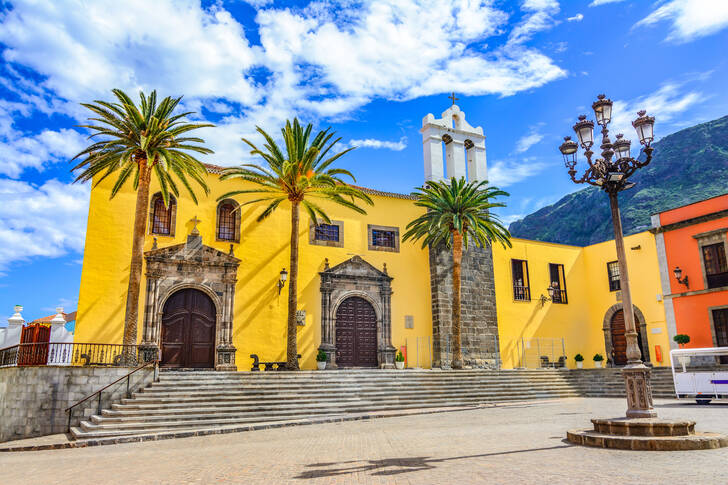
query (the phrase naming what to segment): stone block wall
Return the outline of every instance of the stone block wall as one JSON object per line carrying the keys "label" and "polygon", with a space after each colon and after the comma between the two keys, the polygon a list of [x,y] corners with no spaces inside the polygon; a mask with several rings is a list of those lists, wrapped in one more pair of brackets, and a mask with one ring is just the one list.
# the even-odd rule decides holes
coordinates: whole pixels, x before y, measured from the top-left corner
{"label": "stone block wall", "polygon": [[[10,367],[0,368],[0,442],[66,432],[68,416],[65,409],[92,393],[121,377],[129,373],[132,369],[119,367],[106,368],[100,367],[49,366],[45,367]],[[126,378],[102,393],[102,408],[109,408],[113,402],[118,402],[126,394]],[[153,379],[153,368],[141,370],[131,376],[131,390],[134,391],[151,383]],[[81,417],[95,414],[98,402],[96,398],[88,401],[74,410],[73,426],[78,425]]]}
{"label": "stone block wall", "polygon": [[[498,354],[497,336],[498,332],[492,252],[491,247],[481,248],[471,246],[463,253],[461,289],[462,315],[461,332],[464,364],[469,366],[493,368],[497,366]],[[452,344],[448,347],[448,340],[451,336],[452,292],[452,254],[450,249],[443,246],[429,249],[433,321],[433,367],[449,366],[452,358]]]}

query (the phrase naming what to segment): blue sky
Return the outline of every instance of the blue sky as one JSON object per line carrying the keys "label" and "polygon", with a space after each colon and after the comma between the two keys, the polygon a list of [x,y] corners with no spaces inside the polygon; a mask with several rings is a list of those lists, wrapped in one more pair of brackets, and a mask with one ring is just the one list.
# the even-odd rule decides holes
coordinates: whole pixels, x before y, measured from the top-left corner
{"label": "blue sky", "polygon": [[448,92],[455,91],[470,123],[485,129],[490,182],[512,193],[502,216],[510,222],[579,189],[569,181],[556,148],[575,120],[602,91],[615,101],[615,126],[634,139],[629,122],[642,107],[657,117],[657,136],[728,114],[727,96],[728,1],[722,0],[612,0],[432,1],[398,0],[294,2],[251,1],[40,1],[0,2],[0,308],[0,326],[16,304],[24,304],[26,320],[50,314],[59,303],[69,311],[76,307],[88,206],[89,186],[71,184],[69,159],[85,145],[84,133],[75,127],[86,115],[79,102],[110,98],[109,90],[116,87],[132,92],[156,89],[163,95],[184,95],[185,107],[219,126],[202,134],[216,153],[205,161],[232,166],[248,158],[240,137],[251,135],[256,124],[275,132],[286,118],[297,116],[320,127],[333,126],[346,143],[360,146],[341,162],[356,174],[361,185],[403,193],[424,182],[420,127],[426,113],[438,115],[449,106]]}

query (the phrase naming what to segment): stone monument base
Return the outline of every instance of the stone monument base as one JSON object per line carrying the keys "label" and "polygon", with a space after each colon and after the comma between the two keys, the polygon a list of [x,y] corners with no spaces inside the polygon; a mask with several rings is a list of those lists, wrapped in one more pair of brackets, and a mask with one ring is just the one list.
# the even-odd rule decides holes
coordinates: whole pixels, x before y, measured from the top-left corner
{"label": "stone monument base", "polygon": [[587,446],[628,450],[657,451],[669,451],[711,449],[719,448],[728,446],[728,436],[715,433],[694,432],[695,421],[668,420],[653,418],[640,418],[636,419],[622,418],[592,419],[594,429],[571,430],[567,431],[567,438],[571,443]]}

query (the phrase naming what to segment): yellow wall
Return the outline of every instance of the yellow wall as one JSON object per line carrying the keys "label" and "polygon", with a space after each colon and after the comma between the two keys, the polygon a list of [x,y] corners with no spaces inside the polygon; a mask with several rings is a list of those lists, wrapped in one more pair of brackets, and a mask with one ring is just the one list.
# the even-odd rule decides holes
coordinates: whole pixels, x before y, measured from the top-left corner
{"label": "yellow wall", "polygon": [[[597,352],[606,357],[602,327],[605,311],[616,302],[616,294],[608,289],[606,262],[616,260],[613,240],[584,248],[514,238],[512,249],[494,248],[494,267],[501,356],[505,368],[520,366],[517,344],[521,339],[564,339],[569,366],[574,367],[573,355],[580,352],[585,358],[585,367],[593,367],[592,357]],[[385,262],[392,280],[392,344],[398,348],[408,343],[412,360],[417,336],[421,350],[432,335],[431,297],[428,253],[417,244],[401,243],[399,253],[370,251],[367,244],[367,224],[398,226],[402,235],[407,223],[422,213],[410,200],[373,194],[375,204],[364,217],[344,208],[323,204],[330,217],[344,222],[344,248],[310,245],[308,238],[308,219],[303,213],[300,234],[299,308],[307,311],[306,326],[299,327],[298,342],[304,368],[315,368],[315,354],[320,341],[320,272],[327,257],[333,267],[357,254],[380,270]],[[242,207],[241,242],[234,245],[234,255],[242,260],[238,272],[233,327],[233,343],[238,349],[236,362],[240,371],[251,368],[249,354],[255,353],[265,360],[283,360],[285,353],[287,287],[279,296],[276,285],[280,270],[289,266],[289,207],[284,204],[269,218],[258,224],[255,219],[262,207],[253,205]],[[121,342],[129,265],[135,196],[129,187],[109,201],[110,180],[92,190],[75,338],[77,342]],[[665,353],[669,349],[663,306],[656,296],[661,293],[654,237],[645,232],[625,238],[634,303],[646,317],[652,362],[656,365],[654,349],[659,344]],[[159,247],[182,243],[193,227],[189,220],[196,216],[202,221],[198,226],[205,244],[227,252],[230,242],[215,242],[216,198],[235,187],[240,182],[219,180],[216,174],[208,176],[211,193],[196,205],[184,195],[177,202],[175,237],[157,236]],[[546,295],[549,282],[548,263],[564,264],[568,304],[540,303],[539,295]],[[528,260],[531,295],[531,302],[513,301],[511,258]],[[414,315],[414,329],[404,329],[404,315]],[[145,283],[143,279],[139,313],[143,316]],[[147,235],[145,251],[152,247],[152,236]]]}
{"label": "yellow wall", "polygon": [[[522,365],[522,346],[528,346],[529,339],[541,339],[541,345],[551,346],[551,339],[564,339],[568,367],[575,367],[573,356],[580,352],[585,358],[584,368],[593,367],[592,357],[598,352],[606,358],[603,325],[604,316],[608,309],[617,302],[616,292],[609,292],[606,263],[617,259],[613,240],[583,248],[564,245],[517,239],[513,239],[513,248],[505,249],[498,246],[494,248],[494,267],[501,356],[505,369]],[[664,365],[664,356],[669,348],[662,301],[657,299],[661,292],[655,242],[652,234],[645,232],[625,237],[633,302],[642,312],[646,319],[651,358],[654,365]],[[540,303],[540,295],[548,296],[547,288],[550,282],[548,263],[564,264],[568,304]],[[513,301],[511,259],[527,260],[530,279],[531,302]],[[660,345],[663,353],[663,363],[655,362],[655,345]],[[536,351],[527,348],[526,352],[534,356]],[[658,329],[659,333],[653,333],[653,329]],[[640,249],[632,250],[637,245]],[[537,345],[533,340],[530,345]]]}
{"label": "yellow wall", "polygon": [[[402,234],[407,223],[422,212],[410,200],[373,195],[375,206],[367,207],[368,215],[361,216],[345,208],[322,203],[330,218],[344,222],[344,248],[310,245],[308,235],[310,219],[302,212],[300,233],[299,308],[307,312],[306,326],[299,327],[298,342],[304,368],[315,368],[315,352],[320,342],[320,275],[326,257],[333,266],[357,255],[381,270],[385,262],[392,280],[392,344],[398,348],[414,337],[432,336],[428,257],[417,245],[402,242],[399,253],[368,250],[367,224],[398,226]],[[270,217],[259,223],[255,221],[262,207],[255,205],[242,207],[241,241],[234,245],[234,255],[241,260],[236,291],[233,327],[233,343],[237,349],[236,362],[239,370],[250,370],[250,353],[257,353],[262,360],[285,360],[287,286],[279,296],[277,286],[280,269],[289,267],[290,207],[284,204]],[[80,292],[75,341],[80,342],[120,342],[122,338],[125,298],[128,281],[132,226],[135,198],[129,187],[109,201],[110,182],[105,181],[92,191]],[[198,225],[204,244],[228,252],[230,242],[215,242],[216,198],[235,187],[241,182],[219,180],[216,174],[207,178],[212,192],[197,205],[183,195],[177,202],[176,230],[174,237],[157,236],[159,248],[182,243],[193,227],[189,221],[196,215],[202,222]],[[414,315],[414,329],[404,329],[404,315]],[[145,279],[141,281],[140,315],[143,315]],[[151,249],[154,239],[148,234],[144,251]],[[251,200],[254,196],[240,196],[237,201]],[[141,317],[138,334],[141,341]],[[153,185],[151,194],[158,190]]]}

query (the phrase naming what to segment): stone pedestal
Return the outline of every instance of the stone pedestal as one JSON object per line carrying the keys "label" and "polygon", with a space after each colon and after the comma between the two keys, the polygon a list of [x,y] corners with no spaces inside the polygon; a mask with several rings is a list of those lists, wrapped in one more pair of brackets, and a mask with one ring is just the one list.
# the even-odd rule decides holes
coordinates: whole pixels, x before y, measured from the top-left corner
{"label": "stone pedestal", "polygon": [[319,351],[324,351],[327,356],[327,362],[326,369],[337,369],[338,367],[336,363],[336,352],[335,345],[328,343],[322,343],[318,348]]}
{"label": "stone pedestal", "polygon": [[632,419],[624,418],[592,419],[593,429],[573,430],[567,431],[567,438],[571,443],[587,446],[618,449],[652,451],[669,451],[711,449],[724,447],[728,446],[728,436],[715,433],[695,433],[695,421],[666,420],[651,418]]}
{"label": "stone pedestal", "polygon": [[627,365],[622,371],[625,382],[626,393],[628,402],[627,418],[656,418],[657,414],[653,407],[652,394],[650,379],[651,375],[651,370],[643,364]]}
{"label": "stone pedestal", "polygon": [[397,349],[390,345],[378,350],[379,356],[380,368],[385,369],[395,369],[394,361]]}
{"label": "stone pedestal", "polygon": [[215,366],[215,370],[220,371],[238,371],[235,363],[235,358],[236,348],[232,345],[220,345],[216,347],[217,360]]}

